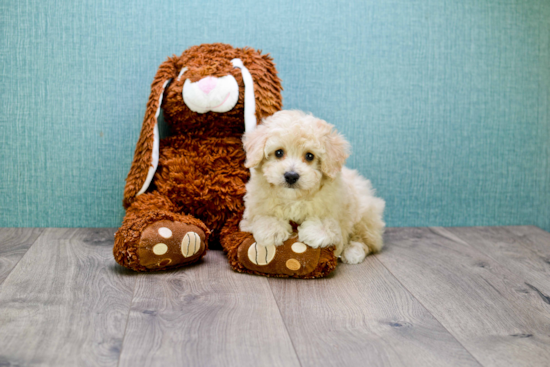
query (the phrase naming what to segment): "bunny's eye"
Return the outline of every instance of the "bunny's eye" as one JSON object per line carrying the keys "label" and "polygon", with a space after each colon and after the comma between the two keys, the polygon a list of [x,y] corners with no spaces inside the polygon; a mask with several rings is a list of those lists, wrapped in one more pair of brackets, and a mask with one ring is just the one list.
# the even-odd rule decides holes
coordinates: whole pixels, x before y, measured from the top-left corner
{"label": "bunny's eye", "polygon": [[309,162],[313,161],[314,157],[314,155],[313,154],[308,152],[308,153],[305,154],[305,157],[306,161],[311,161]]}
{"label": "bunny's eye", "polygon": [[275,156],[278,158],[282,158],[284,155],[284,150],[280,149],[279,149],[275,151]]}

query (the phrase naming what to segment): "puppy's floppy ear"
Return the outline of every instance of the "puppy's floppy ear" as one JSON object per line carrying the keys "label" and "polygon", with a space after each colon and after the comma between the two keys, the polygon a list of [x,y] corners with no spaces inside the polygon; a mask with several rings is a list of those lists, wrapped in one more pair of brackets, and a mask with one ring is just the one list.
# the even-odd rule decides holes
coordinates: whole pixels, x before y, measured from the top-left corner
{"label": "puppy's floppy ear", "polygon": [[254,131],[248,132],[243,136],[243,140],[244,148],[246,152],[246,158],[245,167],[250,168],[254,167],[260,164],[263,159],[265,154],[264,151],[268,136],[266,131],[267,129],[265,125],[259,125]]}
{"label": "puppy's floppy ear", "polygon": [[154,175],[158,164],[159,154],[159,132],[157,124],[157,119],[159,115],[164,91],[170,80],[177,76],[177,71],[176,67],[177,57],[173,56],[160,65],[151,87],[151,93],[147,105],[144,119],[139,139],[136,146],[133,162],[127,177],[123,200],[123,205],[126,209],[133,202],[136,196],[144,192],[148,187]]}
{"label": "puppy's floppy ear", "polygon": [[325,154],[321,162],[321,171],[330,178],[335,178],[336,176],[341,170],[347,158],[349,157],[350,145],[341,134],[334,130],[333,126],[328,124],[328,132],[324,137]]}

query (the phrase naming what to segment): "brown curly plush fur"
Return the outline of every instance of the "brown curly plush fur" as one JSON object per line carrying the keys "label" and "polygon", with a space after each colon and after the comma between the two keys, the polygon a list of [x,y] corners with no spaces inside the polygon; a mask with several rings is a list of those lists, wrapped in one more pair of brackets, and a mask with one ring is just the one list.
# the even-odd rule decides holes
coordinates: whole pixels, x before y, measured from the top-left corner
{"label": "brown curly plush fur", "polygon": [[[122,225],[115,235],[114,253],[115,259],[119,264],[137,271],[147,271],[152,270],[140,265],[137,254],[137,245],[139,242],[143,231],[148,225],[161,220],[177,221],[197,226],[202,229],[208,239],[210,232],[206,226],[199,220],[189,215],[174,213],[172,209],[173,207],[168,201],[157,192],[153,193],[147,193],[140,195],[133,205],[128,209]],[[153,270],[165,270],[167,267],[160,267]],[[177,268],[179,265],[168,267],[171,268]],[[206,250],[198,260],[206,254]]]}
{"label": "brown curly plush fur", "polygon": [[[243,198],[249,173],[244,166],[245,156],[241,140],[244,130],[244,85],[241,70],[233,66],[231,59],[240,58],[253,77],[256,108],[256,118],[258,122],[282,108],[281,84],[271,57],[249,48],[234,48],[229,45],[217,43],[191,47],[180,56],[172,56],[160,65],[151,87],[151,93],[132,165],[127,178],[124,193],[123,204],[127,211],[122,225],[115,235],[114,256],[119,264],[137,271],[164,270],[163,266],[151,270],[140,265],[136,250],[145,228],[158,221],[165,220],[193,225],[203,231],[210,247],[214,247],[221,242],[228,254],[232,267],[239,272],[243,267],[233,261],[232,252],[247,234],[239,233],[238,224],[244,210]],[[221,77],[232,74],[239,86],[239,98],[234,108],[224,113],[209,112],[202,114],[191,111],[183,101],[182,90],[185,79],[195,82],[207,76]],[[161,95],[164,119],[170,128],[170,136],[160,141],[158,168],[146,193],[136,196],[146,179],[151,162],[157,111]],[[177,80],[178,75],[184,66],[188,68],[183,77]],[[326,268],[318,271],[328,273],[331,269]],[[179,267],[178,263],[169,268]],[[171,79],[167,87],[162,87]]]}

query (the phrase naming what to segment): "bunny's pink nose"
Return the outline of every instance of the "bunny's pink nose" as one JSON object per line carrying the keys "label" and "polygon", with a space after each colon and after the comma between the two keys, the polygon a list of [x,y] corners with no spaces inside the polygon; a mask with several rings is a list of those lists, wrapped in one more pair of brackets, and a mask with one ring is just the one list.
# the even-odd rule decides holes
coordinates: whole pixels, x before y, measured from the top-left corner
{"label": "bunny's pink nose", "polygon": [[204,78],[199,81],[198,82],[198,86],[205,94],[209,94],[216,86],[217,83],[216,78],[210,76]]}

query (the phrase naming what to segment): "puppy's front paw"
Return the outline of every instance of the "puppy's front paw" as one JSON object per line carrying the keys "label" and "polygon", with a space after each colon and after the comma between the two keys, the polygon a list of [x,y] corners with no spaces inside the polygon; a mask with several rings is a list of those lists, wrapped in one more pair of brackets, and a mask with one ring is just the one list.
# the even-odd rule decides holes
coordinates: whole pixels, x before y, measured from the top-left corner
{"label": "puppy's front paw", "polygon": [[327,247],[331,245],[335,245],[338,240],[336,235],[326,226],[323,223],[320,219],[316,219],[312,220],[304,221],[298,228],[299,241],[304,243],[308,245],[313,248],[320,248]]}
{"label": "puppy's front paw", "polygon": [[364,261],[368,253],[365,248],[361,243],[352,241],[344,250],[341,256],[341,260],[345,263],[350,264],[358,264]]}
{"label": "puppy's front paw", "polygon": [[266,246],[279,246],[283,244],[283,242],[290,238],[290,233],[286,232],[261,231],[253,233],[254,238],[259,245]]}
{"label": "puppy's front paw", "polygon": [[252,234],[253,233],[254,238],[259,245],[266,246],[279,246],[283,244],[283,242],[290,238],[293,229],[289,223],[274,217],[264,217],[254,222]]}

